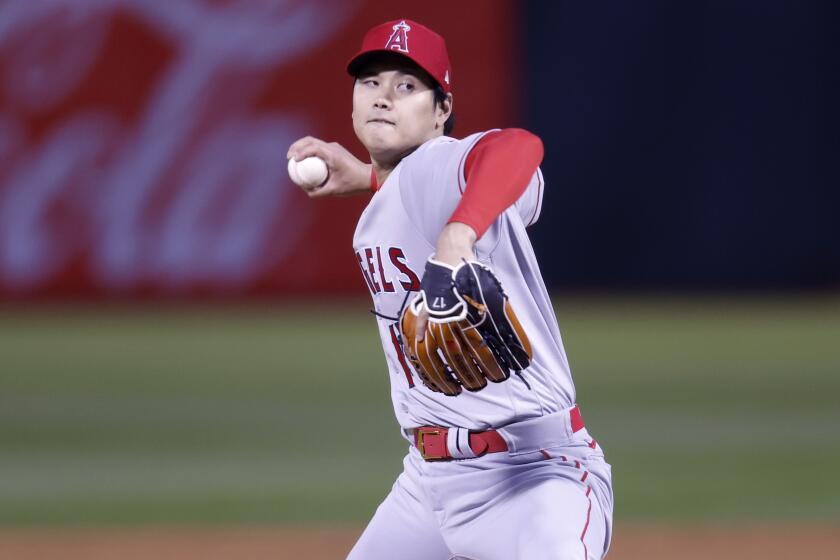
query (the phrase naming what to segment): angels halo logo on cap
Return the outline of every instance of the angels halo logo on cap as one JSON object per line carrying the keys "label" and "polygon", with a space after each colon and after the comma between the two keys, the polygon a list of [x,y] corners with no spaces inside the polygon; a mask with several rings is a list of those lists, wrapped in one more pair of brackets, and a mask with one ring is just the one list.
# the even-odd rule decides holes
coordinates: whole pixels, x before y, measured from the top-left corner
{"label": "angels halo logo on cap", "polygon": [[408,44],[408,33],[411,29],[404,19],[397,24],[393,26],[393,32],[385,45],[385,49],[392,50],[397,50],[405,53],[409,53]]}
{"label": "angels halo logo on cap", "polygon": [[404,56],[422,68],[447,93],[452,92],[452,70],[445,41],[442,36],[423,25],[408,19],[403,18],[383,23],[373,27],[364,36],[360,50],[348,61],[347,70],[350,75],[357,76],[360,69],[371,53],[386,52]]}

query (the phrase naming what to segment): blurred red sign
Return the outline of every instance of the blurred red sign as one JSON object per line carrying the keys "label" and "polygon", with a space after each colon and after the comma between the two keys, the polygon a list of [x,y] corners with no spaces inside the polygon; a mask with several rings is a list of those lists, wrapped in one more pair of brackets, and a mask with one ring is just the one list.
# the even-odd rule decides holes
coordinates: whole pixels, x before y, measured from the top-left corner
{"label": "blurred red sign", "polygon": [[182,0],[177,2],[129,0],[31,2],[10,0],[0,8],[0,298],[79,297],[167,297],[258,296],[364,292],[351,246],[352,229],[365,200],[310,201],[286,177],[285,149],[304,133],[339,141],[363,157],[350,126],[351,81],[343,66],[370,25],[401,16],[421,20],[447,37],[454,68],[455,107],[460,135],[489,127],[511,125],[517,76],[512,63],[515,27],[509,2],[428,2],[401,15],[390,2]]}

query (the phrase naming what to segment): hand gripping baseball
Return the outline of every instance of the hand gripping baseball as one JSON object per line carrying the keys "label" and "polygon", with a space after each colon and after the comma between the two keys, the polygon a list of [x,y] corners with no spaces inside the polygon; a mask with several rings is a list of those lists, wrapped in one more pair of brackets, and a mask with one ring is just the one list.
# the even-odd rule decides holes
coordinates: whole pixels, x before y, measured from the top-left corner
{"label": "hand gripping baseball", "polygon": [[[478,391],[487,386],[487,380],[501,382],[509,378],[511,370],[517,372],[529,366],[532,355],[530,343],[513,310],[500,282],[489,268],[477,262],[466,262],[454,268],[429,259],[421,285],[421,293],[405,310],[401,319],[401,328],[406,354],[423,381],[432,390],[452,396],[460,394],[462,387],[470,391]],[[429,315],[424,336],[418,339],[416,331],[418,314],[425,309]]]}
{"label": "hand gripping baseball", "polygon": [[[296,141],[289,147],[286,159],[300,161],[313,156],[321,159],[326,163],[328,170],[326,182],[322,184],[312,184],[305,181],[296,181],[310,198],[330,196],[345,196],[370,193],[370,186],[371,166],[360,161],[342,146],[335,142],[328,143],[308,135]],[[289,161],[290,173],[294,165]]]}

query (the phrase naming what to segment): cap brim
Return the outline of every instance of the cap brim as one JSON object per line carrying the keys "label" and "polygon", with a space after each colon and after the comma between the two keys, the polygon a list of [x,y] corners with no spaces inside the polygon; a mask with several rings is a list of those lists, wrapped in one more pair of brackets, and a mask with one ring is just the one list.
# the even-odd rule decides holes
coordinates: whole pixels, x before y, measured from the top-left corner
{"label": "cap brim", "polygon": [[423,71],[435,85],[442,86],[429,71],[410,56],[397,51],[386,49],[377,49],[375,50],[369,50],[358,54],[349,61],[347,65],[347,72],[352,76],[356,77],[367,63],[373,59],[378,58],[386,58],[390,57],[397,58],[408,61],[414,66]]}

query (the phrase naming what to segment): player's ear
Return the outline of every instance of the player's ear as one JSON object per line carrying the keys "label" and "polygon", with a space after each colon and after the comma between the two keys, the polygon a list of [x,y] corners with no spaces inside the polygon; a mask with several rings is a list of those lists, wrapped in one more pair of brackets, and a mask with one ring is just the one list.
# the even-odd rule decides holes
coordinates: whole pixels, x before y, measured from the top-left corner
{"label": "player's ear", "polygon": [[436,128],[443,128],[445,123],[452,113],[453,107],[453,97],[451,93],[447,93],[446,98],[440,101],[436,105]]}

